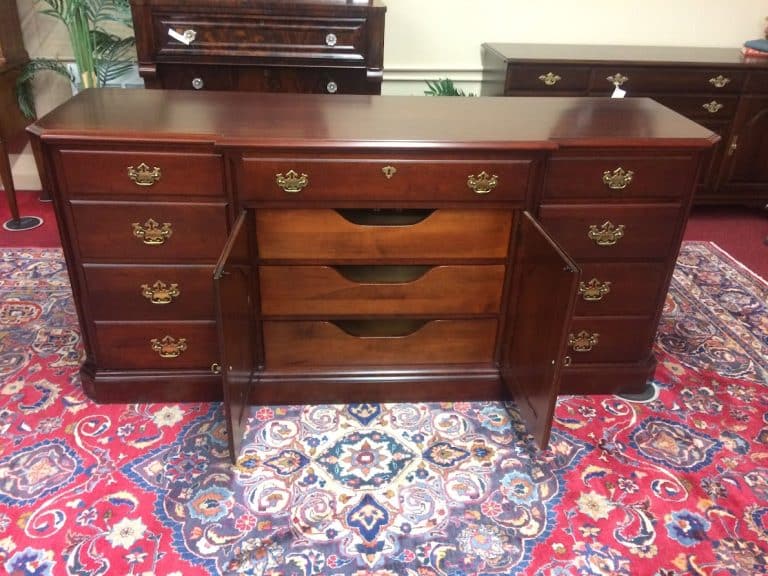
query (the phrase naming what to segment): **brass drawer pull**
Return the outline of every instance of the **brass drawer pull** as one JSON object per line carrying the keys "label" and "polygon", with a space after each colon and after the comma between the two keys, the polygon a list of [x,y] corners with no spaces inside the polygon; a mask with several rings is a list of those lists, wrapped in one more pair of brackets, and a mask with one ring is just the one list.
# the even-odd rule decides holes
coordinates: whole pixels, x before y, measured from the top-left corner
{"label": "brass drawer pull", "polygon": [[587,282],[580,282],[578,291],[584,301],[590,302],[594,302],[602,300],[604,296],[610,293],[611,281],[600,282],[596,277]]}
{"label": "brass drawer pull", "polygon": [[142,296],[148,299],[152,304],[161,305],[170,303],[181,294],[177,283],[172,283],[168,286],[163,282],[158,280],[152,285],[144,284],[141,286],[142,292]]}
{"label": "brass drawer pull", "polygon": [[299,174],[293,170],[289,170],[285,175],[281,173],[276,174],[276,184],[287,193],[298,193],[309,185],[309,176],[303,173]]}
{"label": "brass drawer pull", "polygon": [[388,180],[390,179],[396,174],[397,170],[394,166],[389,165],[382,167],[382,172],[384,175]]}
{"label": "brass drawer pull", "polygon": [[576,352],[589,352],[599,343],[599,333],[593,333],[583,330],[575,335],[573,333],[569,334],[568,344],[571,349]]}
{"label": "brass drawer pull", "polygon": [[713,114],[716,113],[724,107],[724,105],[714,100],[711,101],[711,102],[703,104],[702,108]]}
{"label": "brass drawer pull", "polygon": [[541,75],[537,78],[541,81],[548,86],[553,86],[563,78],[558,75],[551,72],[546,73],[548,74]]}
{"label": "brass drawer pull", "polygon": [[609,221],[607,221],[599,227],[596,225],[590,225],[588,233],[588,237],[592,240],[599,246],[611,246],[616,244],[624,235],[625,225],[620,225],[616,226]]}
{"label": "brass drawer pull", "polygon": [[610,82],[615,86],[619,87],[629,80],[629,77],[624,76],[620,73],[616,73],[615,75],[609,76],[605,79]]}
{"label": "brass drawer pull", "polygon": [[714,87],[718,88],[722,88],[726,86],[732,80],[729,78],[721,75],[717,76],[709,79],[709,83],[713,85]]}
{"label": "brass drawer pull", "polygon": [[158,353],[161,358],[171,359],[178,357],[187,350],[187,343],[186,338],[179,338],[178,340],[168,335],[167,335],[160,339],[155,338],[151,340],[151,346],[152,350]]}
{"label": "brass drawer pull", "polygon": [[498,175],[490,175],[483,170],[479,175],[469,175],[467,181],[467,186],[478,194],[489,194],[498,184]]}
{"label": "brass drawer pull", "polygon": [[133,233],[134,237],[141,239],[145,245],[162,245],[172,234],[172,223],[163,223],[162,225],[150,218],[142,225],[136,222],[132,223]]}
{"label": "brass drawer pull", "polygon": [[160,180],[161,176],[161,169],[157,166],[150,168],[146,163],[141,163],[138,167],[130,166],[127,168],[127,172],[129,179],[139,186],[152,186]]}
{"label": "brass drawer pull", "polygon": [[624,170],[621,166],[612,171],[604,171],[602,178],[603,183],[613,190],[621,190],[627,188],[633,179],[634,173],[632,170]]}

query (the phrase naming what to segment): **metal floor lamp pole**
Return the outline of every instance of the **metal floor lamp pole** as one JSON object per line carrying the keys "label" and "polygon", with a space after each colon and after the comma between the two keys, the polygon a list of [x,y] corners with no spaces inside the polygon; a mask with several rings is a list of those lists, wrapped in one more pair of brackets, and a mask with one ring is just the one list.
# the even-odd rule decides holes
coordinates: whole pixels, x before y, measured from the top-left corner
{"label": "metal floor lamp pole", "polygon": [[44,222],[41,218],[34,216],[29,216],[21,217],[19,213],[15,189],[13,181],[9,157],[4,142],[0,138],[0,181],[4,187],[11,215],[11,219],[2,224],[4,229],[10,231],[22,231],[32,229],[39,226]]}

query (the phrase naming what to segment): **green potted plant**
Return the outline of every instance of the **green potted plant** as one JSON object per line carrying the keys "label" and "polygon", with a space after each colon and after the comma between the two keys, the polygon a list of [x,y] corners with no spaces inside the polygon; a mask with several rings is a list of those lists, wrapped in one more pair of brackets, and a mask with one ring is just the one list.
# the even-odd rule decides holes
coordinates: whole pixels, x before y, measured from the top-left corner
{"label": "green potted plant", "polygon": [[16,93],[20,109],[29,118],[35,117],[35,107],[32,92],[31,81],[39,72],[50,71],[63,75],[78,89],[104,86],[129,72],[135,64],[134,46],[135,42],[132,32],[132,24],[129,0],[36,0],[42,13],[60,20],[66,28],[73,54],[76,72],[62,60],[46,58],[33,59],[24,68],[16,83]]}

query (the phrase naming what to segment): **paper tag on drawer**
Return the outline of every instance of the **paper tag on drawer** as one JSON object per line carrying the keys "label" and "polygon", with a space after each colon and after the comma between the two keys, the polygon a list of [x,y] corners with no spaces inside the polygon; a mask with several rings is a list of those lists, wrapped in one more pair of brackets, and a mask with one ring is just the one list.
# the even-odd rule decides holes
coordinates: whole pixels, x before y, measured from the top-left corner
{"label": "paper tag on drawer", "polygon": [[191,44],[192,40],[188,35],[178,33],[175,29],[170,28],[168,31],[168,35],[174,39],[188,46]]}
{"label": "paper tag on drawer", "polygon": [[618,85],[615,85],[615,87],[613,93],[611,94],[611,98],[623,98],[626,94],[626,90],[621,89]]}

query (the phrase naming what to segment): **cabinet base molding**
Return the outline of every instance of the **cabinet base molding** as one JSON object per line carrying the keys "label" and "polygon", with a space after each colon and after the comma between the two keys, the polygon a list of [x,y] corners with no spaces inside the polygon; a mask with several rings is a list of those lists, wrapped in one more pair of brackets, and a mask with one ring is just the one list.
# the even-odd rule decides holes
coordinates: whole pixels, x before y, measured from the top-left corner
{"label": "cabinet base molding", "polygon": [[560,395],[617,394],[639,394],[645,389],[654,372],[657,363],[655,358],[651,357],[647,361],[635,364],[570,366],[561,372],[560,389]]}
{"label": "cabinet base molding", "polygon": [[175,371],[171,373],[165,372],[137,371],[95,371],[86,365],[80,371],[83,388],[87,396],[98,403],[204,402],[217,402],[223,399],[221,376],[213,374],[209,371]]}

